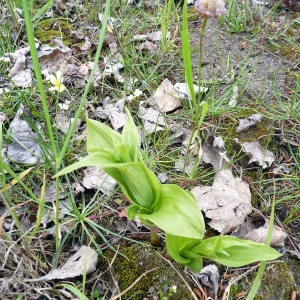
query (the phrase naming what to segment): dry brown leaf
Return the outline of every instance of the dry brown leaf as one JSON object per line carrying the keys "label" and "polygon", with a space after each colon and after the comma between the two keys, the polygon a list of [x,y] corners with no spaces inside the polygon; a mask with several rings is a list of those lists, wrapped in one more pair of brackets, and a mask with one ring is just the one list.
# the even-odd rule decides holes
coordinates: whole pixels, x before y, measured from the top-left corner
{"label": "dry brown leaf", "polygon": [[103,170],[98,167],[90,166],[91,167],[87,167],[84,171],[84,176],[82,180],[82,185],[87,189],[93,189],[98,190],[100,187],[100,190],[104,193],[112,192],[113,187],[116,185],[116,181],[111,177],[106,174]]}
{"label": "dry brown leaf", "polygon": [[202,158],[204,162],[209,163],[213,165],[214,170],[218,170],[224,167],[230,161],[228,157],[226,156],[226,152],[224,146],[224,142],[222,138],[223,137],[208,136],[206,140],[203,144],[202,146],[203,152]]}
{"label": "dry brown leaf", "polygon": [[149,99],[149,103],[154,106],[154,108],[160,111],[165,113],[173,111],[178,108],[181,107],[181,101],[179,100],[179,96],[177,92],[171,82],[167,79],[165,79],[160,85],[157,89],[153,96]]}
{"label": "dry brown leaf", "polygon": [[147,108],[145,108],[140,102],[139,109],[139,115],[143,121],[143,125],[146,132],[151,133],[155,131],[156,132],[163,130],[165,126],[165,119],[163,114],[151,107]]}
{"label": "dry brown leaf", "polygon": [[247,215],[251,213],[252,209],[251,202],[251,193],[248,184],[239,178],[234,178],[230,169],[223,169],[216,173],[214,181],[212,186],[197,187],[193,188],[191,192],[193,193],[200,208],[205,214],[206,217],[210,219],[209,225],[224,235],[233,231],[244,222]]}
{"label": "dry brown leaf", "polygon": [[275,158],[274,154],[270,151],[263,148],[258,141],[247,142],[241,143],[236,139],[235,139],[242,147],[242,149],[246,154],[248,156],[251,158],[249,162],[249,164],[253,162],[257,163],[258,165],[263,167],[263,169],[266,168],[270,167],[273,162],[274,162]]}
{"label": "dry brown leaf", "polygon": [[155,53],[157,51],[158,47],[158,45],[153,43],[154,42],[148,41],[144,41],[146,42],[141,43],[135,47],[139,50],[145,50],[149,52],[150,53]]}
{"label": "dry brown leaf", "polygon": [[[187,83],[183,82],[185,83],[175,83],[174,86],[175,89],[179,95],[180,99],[189,99],[190,97],[190,93],[188,88]],[[196,97],[199,93],[200,90],[200,93],[204,93],[208,91],[208,88],[204,87],[201,86],[200,89],[198,85],[194,85],[194,89],[195,95]]]}
{"label": "dry brown leaf", "polygon": [[[241,239],[251,240],[258,243],[266,243],[269,227],[269,221],[266,221],[264,225],[258,228],[255,227],[255,225],[249,222],[246,222],[237,228],[237,229],[231,234]],[[282,229],[277,226],[273,226],[272,238],[270,244],[270,246],[277,247],[283,247],[284,245],[285,238],[287,237],[286,233],[283,232]]]}
{"label": "dry brown leaf", "polygon": [[14,141],[13,143],[8,145],[6,154],[9,159],[16,162],[27,163],[33,164],[42,162],[42,152],[38,142],[38,135],[34,132],[32,130],[28,123],[23,119],[21,118],[23,114],[23,108],[21,107],[18,111],[15,117],[10,126],[10,132]]}
{"label": "dry brown leaf", "polygon": [[30,279],[27,281],[46,281],[60,279],[73,278],[84,274],[89,274],[95,271],[98,260],[98,255],[96,251],[89,247],[85,246],[81,246],[81,247],[75,254],[70,257],[62,267],[58,269],[54,269],[53,271],[46,275],[36,279]]}
{"label": "dry brown leaf", "polygon": [[239,124],[236,129],[236,132],[239,133],[243,131],[246,131],[251,127],[255,125],[260,122],[261,122],[262,118],[262,115],[260,114],[254,114],[244,119],[239,119]]}

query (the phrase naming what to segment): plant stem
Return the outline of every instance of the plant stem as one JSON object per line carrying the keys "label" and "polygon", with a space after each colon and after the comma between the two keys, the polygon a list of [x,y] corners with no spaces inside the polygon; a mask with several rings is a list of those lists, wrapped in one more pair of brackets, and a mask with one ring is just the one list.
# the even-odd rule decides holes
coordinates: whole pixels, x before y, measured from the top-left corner
{"label": "plant stem", "polygon": [[[257,274],[250,291],[248,295],[246,300],[253,300],[257,292],[261,285],[261,283],[263,276],[264,271],[266,267],[267,263],[266,261],[261,261]],[[274,190],[274,194],[271,209],[270,219],[267,237],[266,241],[266,245],[268,245],[269,246],[272,239],[272,235],[274,226],[275,204],[275,197],[276,185],[274,180],[273,182]]]}
{"label": "plant stem", "polygon": [[35,74],[38,86],[44,114],[47,127],[52,150],[54,154],[55,159],[59,158],[58,157],[58,153],[56,145],[52,128],[52,123],[50,117],[47,101],[42,78],[41,71],[36,48],[35,43],[33,28],[32,24],[28,5],[28,1],[23,0],[22,5],[26,26],[26,30],[28,38],[28,45],[29,43],[33,67]]}
{"label": "plant stem", "polygon": [[195,120],[197,127],[198,130],[200,125],[200,123],[198,127],[198,123],[199,121],[198,119],[200,107],[201,99],[201,94],[200,90],[201,88],[202,72],[202,68],[203,50],[203,41],[204,33],[208,18],[204,18],[204,20],[199,30],[199,39],[200,37],[199,45],[199,49],[198,68],[198,89],[199,87],[198,99],[197,104],[195,108]]}
{"label": "plant stem", "polygon": [[150,242],[152,246],[157,247],[159,246],[159,242],[158,227],[156,226],[151,226],[150,229]]}
{"label": "plant stem", "polygon": [[[187,152],[185,157],[183,170],[185,173],[186,166],[188,159],[189,150],[192,143],[194,139],[194,137],[197,137],[200,131],[200,127],[206,115],[208,109],[208,105],[205,101],[201,104],[201,97],[202,95],[200,91],[201,87],[202,73],[202,69],[203,47],[203,41],[204,33],[208,18],[204,18],[204,20],[199,30],[199,36],[200,40],[199,45],[198,71],[198,86],[199,90],[198,94],[198,98],[197,100],[195,94],[194,97],[193,101],[194,107],[194,112],[193,121],[194,121],[192,134],[187,148]],[[201,116],[199,116],[200,108],[203,105]],[[197,164],[196,160],[193,169],[194,170]]]}

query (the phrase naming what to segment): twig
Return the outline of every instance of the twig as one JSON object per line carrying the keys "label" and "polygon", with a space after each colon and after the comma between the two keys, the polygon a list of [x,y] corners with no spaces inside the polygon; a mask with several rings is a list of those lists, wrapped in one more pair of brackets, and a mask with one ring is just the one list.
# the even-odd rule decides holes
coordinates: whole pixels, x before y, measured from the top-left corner
{"label": "twig", "polygon": [[175,271],[185,284],[195,300],[198,300],[197,296],[195,294],[189,285],[180,273],[169,260],[165,258],[160,254],[157,252],[156,252],[159,256],[169,264]]}
{"label": "twig", "polygon": [[242,274],[235,278],[229,281],[228,285],[224,291],[224,293],[222,299],[223,300],[229,299],[228,298],[229,293],[230,295],[230,290],[231,286],[237,282],[246,275],[256,269],[259,265],[259,264],[251,268]]}
{"label": "twig", "polygon": [[159,268],[160,267],[156,267],[156,268],[149,270],[144,273],[132,283],[132,284],[119,294],[109,299],[111,300],[115,300],[122,296],[122,295],[126,293],[136,285],[141,279],[143,277],[149,273]]}
{"label": "twig", "polygon": [[203,289],[199,282],[195,277],[195,275],[194,277],[191,271],[190,273],[192,274],[189,274],[195,285],[198,287],[202,294],[201,296],[202,298],[200,299],[203,299],[203,296],[205,300],[207,300],[207,295]]}

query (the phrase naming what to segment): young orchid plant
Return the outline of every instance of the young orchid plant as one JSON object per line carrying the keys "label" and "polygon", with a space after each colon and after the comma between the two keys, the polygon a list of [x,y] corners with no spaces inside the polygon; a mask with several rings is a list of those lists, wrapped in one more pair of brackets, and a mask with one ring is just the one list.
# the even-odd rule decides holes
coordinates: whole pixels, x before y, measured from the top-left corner
{"label": "young orchid plant", "polygon": [[199,272],[202,267],[202,258],[207,258],[227,266],[238,267],[261,260],[263,261],[277,259],[281,254],[269,246],[229,236],[220,236],[203,239],[205,231],[205,223],[201,212],[192,194],[173,184],[161,184],[153,172],[144,163],[138,145],[138,131],[128,110],[126,109],[128,120],[121,135],[106,125],[87,118],[87,147],[88,155],[78,162],[67,167],[54,176],[57,177],[68,173],[82,167],[91,166],[98,166],[117,181],[124,195],[130,200],[131,204],[127,209],[127,217],[131,220],[137,217],[147,226],[156,226],[166,233],[166,242],[167,250],[174,260],[189,267],[193,272]]}

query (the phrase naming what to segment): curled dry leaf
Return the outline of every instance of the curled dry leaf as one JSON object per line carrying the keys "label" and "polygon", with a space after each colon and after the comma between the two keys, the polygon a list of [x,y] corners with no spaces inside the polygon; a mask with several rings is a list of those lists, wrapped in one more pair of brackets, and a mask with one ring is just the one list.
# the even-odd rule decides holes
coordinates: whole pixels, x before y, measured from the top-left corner
{"label": "curled dry leaf", "polygon": [[249,162],[249,164],[253,162],[257,163],[258,165],[263,167],[263,169],[268,168],[270,167],[273,162],[274,162],[275,158],[274,154],[270,151],[263,148],[258,141],[247,142],[241,143],[236,138],[235,141],[239,143],[242,147],[242,149],[246,154],[248,156],[251,158]]}
{"label": "curled dry leaf", "polygon": [[[264,225],[258,228],[255,227],[255,225],[249,222],[246,222],[237,228],[232,234],[233,235],[241,239],[245,239],[260,243],[266,243],[269,227],[269,223],[267,220]],[[282,231],[282,229],[277,226],[273,226],[272,238],[270,244],[270,246],[277,247],[284,247],[284,242],[286,237],[287,237],[286,233]]]}
{"label": "curled dry leaf", "polygon": [[181,101],[179,100],[179,96],[177,92],[172,84],[169,80],[170,79],[165,79],[160,85],[157,89],[153,96],[149,99],[149,103],[161,112],[167,113],[173,111],[178,108],[181,107]]}
{"label": "curled dry leaf", "polygon": [[158,45],[153,43],[154,42],[148,41],[144,41],[146,42],[141,43],[135,47],[139,50],[145,50],[149,52],[150,53],[155,53],[157,51],[158,47]]}
{"label": "curled dry leaf", "polygon": [[16,75],[11,78],[12,82],[17,86],[22,88],[26,88],[32,85],[33,80],[31,75],[31,71],[30,69],[26,69],[20,72]]}
{"label": "curled dry leaf", "polygon": [[[10,58],[10,59],[14,64],[9,73],[9,76],[14,84],[15,85],[19,87],[24,88],[28,87],[32,85],[32,79],[31,72],[30,68],[27,67],[28,62],[27,61],[27,56],[28,56],[30,52],[30,48],[29,47],[25,47],[17,50],[13,53],[6,53],[5,56]],[[35,45],[37,48],[39,45],[37,42]]]}
{"label": "curled dry leaf", "polygon": [[125,113],[123,111],[125,103],[125,99],[121,99],[114,103],[108,98],[103,101],[103,103],[102,107],[97,107],[96,111],[95,112],[95,116],[99,117],[102,119],[109,119],[114,130],[118,131],[120,133],[127,122],[127,117]]}
{"label": "curled dry leaf", "polygon": [[104,193],[111,193],[114,186],[116,185],[116,181],[111,177],[106,174],[102,169],[98,168],[99,167],[89,166],[91,167],[87,167],[84,171],[84,176],[82,180],[82,185],[87,189],[93,189],[98,190],[100,187],[100,190]]}
{"label": "curled dry leaf", "polygon": [[33,164],[38,163],[42,161],[42,152],[38,142],[37,143],[38,138],[37,134],[33,132],[30,126],[25,120],[21,118],[22,113],[20,108],[16,116],[12,122],[10,126],[10,130],[12,137],[14,141],[13,143],[7,146],[7,157],[11,160],[22,163],[28,163]]}
{"label": "curled dry leaf", "polygon": [[204,162],[209,163],[213,165],[214,170],[218,170],[222,168],[230,161],[226,154],[226,151],[224,147],[224,142],[222,138],[223,137],[208,136],[208,137],[202,146],[203,152],[202,158]]}
{"label": "curled dry leaf", "polygon": [[26,68],[26,59],[25,55],[23,55],[16,58],[15,64],[11,69],[9,73],[10,77],[13,77],[19,73],[25,70]]}
{"label": "curled dry leaf", "polygon": [[254,114],[244,119],[239,119],[239,124],[236,129],[236,132],[239,133],[243,131],[247,131],[250,127],[255,125],[260,122],[261,122],[262,118],[262,115],[260,114]]}
{"label": "curled dry leaf", "polygon": [[[57,114],[57,120],[56,124],[52,124],[55,126],[64,134],[67,134],[69,131],[69,129],[74,120],[74,118],[69,118],[66,114],[62,113],[58,113],[60,114]],[[80,118],[77,122],[75,129],[75,132],[78,132],[80,126],[82,122],[82,121]]]}
{"label": "curled dry leaf", "polygon": [[[161,41],[162,37],[162,31],[161,30],[152,32],[146,34],[146,38],[151,41],[153,42],[157,42]],[[170,35],[170,34],[169,30],[166,35],[167,40],[168,39]]]}
{"label": "curled dry leaf", "polygon": [[139,109],[139,115],[143,121],[143,125],[146,132],[151,133],[155,131],[156,132],[163,130],[165,126],[165,119],[163,114],[151,107],[145,108],[140,102]]}
{"label": "curled dry leaf", "polygon": [[46,275],[36,279],[30,279],[27,281],[44,281],[60,279],[72,278],[83,275],[84,273],[89,274],[95,271],[98,260],[98,255],[96,251],[89,247],[85,246],[81,246],[81,248],[73,255],[72,255],[62,267],[58,269],[54,269],[53,271]]}
{"label": "curled dry leaf", "polygon": [[209,225],[223,234],[226,234],[231,232],[244,222],[247,215],[251,213],[252,209],[251,202],[251,193],[248,184],[239,178],[234,178],[230,169],[224,169],[217,172],[212,186],[197,187],[193,188],[191,192],[193,193],[200,208],[205,214],[206,217],[210,219]]}
{"label": "curled dry leaf", "polygon": [[199,274],[195,274],[195,277],[201,281],[204,286],[214,289],[214,294],[217,295],[218,289],[218,283],[219,275],[218,268],[214,265],[211,264],[204,267],[202,269]]}
{"label": "curled dry leaf", "polygon": [[[187,83],[183,82],[185,83],[176,83],[175,82],[174,87],[178,94],[181,100],[182,99],[189,99],[190,97],[190,93],[188,88]],[[208,90],[208,88],[204,87],[201,86],[200,89],[198,85],[194,85],[194,90],[196,97],[199,93],[200,90],[200,93],[206,93]]]}

